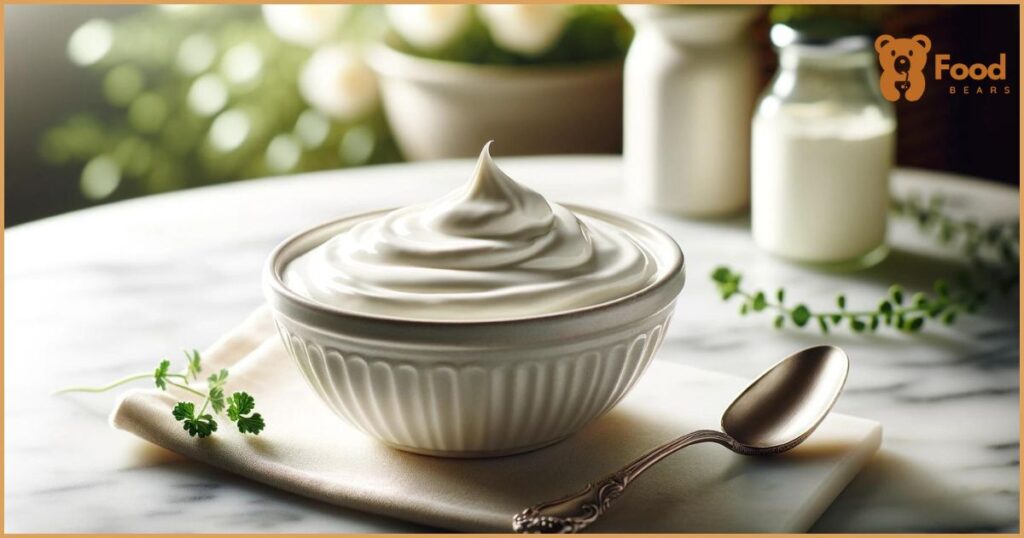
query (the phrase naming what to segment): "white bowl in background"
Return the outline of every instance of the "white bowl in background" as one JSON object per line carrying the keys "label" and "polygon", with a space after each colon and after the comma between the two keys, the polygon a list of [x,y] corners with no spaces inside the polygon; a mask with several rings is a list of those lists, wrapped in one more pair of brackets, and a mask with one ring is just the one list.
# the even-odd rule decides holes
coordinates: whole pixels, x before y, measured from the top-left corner
{"label": "white bowl in background", "polygon": [[416,160],[475,156],[487,141],[497,138],[505,155],[583,153],[616,153],[620,151],[622,136],[622,60],[560,65],[516,66],[481,65],[428,59],[404,53],[381,44],[368,54],[369,64],[378,75],[386,117],[401,151],[406,158]]}

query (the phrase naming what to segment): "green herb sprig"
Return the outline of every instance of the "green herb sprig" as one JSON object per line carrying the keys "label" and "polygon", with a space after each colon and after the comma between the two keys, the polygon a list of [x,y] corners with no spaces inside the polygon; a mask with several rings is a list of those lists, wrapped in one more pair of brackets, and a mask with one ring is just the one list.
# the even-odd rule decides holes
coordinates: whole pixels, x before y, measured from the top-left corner
{"label": "green herb sprig", "polygon": [[908,297],[902,286],[894,283],[873,309],[848,309],[846,296],[840,292],[836,297],[834,310],[814,311],[804,303],[787,304],[785,290],[779,287],[772,295],[761,289],[743,289],[743,275],[726,266],[717,267],[710,276],[723,300],[742,299],[739,314],[774,313],[774,327],[781,329],[789,323],[801,329],[815,323],[824,334],[845,325],[855,332],[873,332],[886,327],[909,333],[919,332],[929,320],[937,320],[950,326],[965,313],[974,313],[989,300],[993,293],[1006,293],[1019,284],[1019,222],[1001,222],[982,226],[972,220],[955,218],[944,213],[945,199],[936,196],[926,203],[913,196],[905,199],[893,198],[892,209],[895,215],[914,219],[922,232],[931,235],[944,245],[960,242],[969,263],[969,270],[957,273],[951,282],[944,279],[935,280],[931,293],[920,291]]}
{"label": "green herb sprig", "polygon": [[776,328],[782,328],[789,322],[801,329],[814,321],[822,332],[826,333],[845,324],[855,332],[873,332],[884,326],[907,332],[919,332],[928,320],[938,320],[947,325],[953,324],[962,313],[974,313],[988,297],[985,291],[964,290],[953,292],[950,285],[943,280],[937,281],[933,293],[917,292],[908,299],[902,287],[894,284],[874,309],[848,310],[846,295],[840,294],[836,297],[836,309],[822,312],[814,312],[805,303],[787,304],[784,288],[779,288],[770,296],[763,290],[748,291],[741,287],[742,275],[725,266],[715,268],[712,277],[723,299],[727,301],[735,297],[741,298],[740,315],[762,312],[771,312],[775,314],[773,323]]}
{"label": "green herb sprig", "polygon": [[[59,390],[58,394],[77,392],[96,393],[105,392],[118,386],[142,379],[152,379],[157,388],[166,391],[169,386],[177,387],[203,399],[197,411],[196,403],[189,401],[180,401],[173,408],[172,415],[192,437],[206,438],[218,430],[218,424],[214,415],[219,415],[226,411],[227,418],[236,425],[239,432],[257,435],[265,428],[265,422],[261,414],[255,412],[255,399],[246,392],[234,392],[228,399],[225,395],[224,386],[229,374],[227,369],[222,369],[207,378],[207,388],[205,392],[192,387],[187,383],[197,381],[202,370],[200,353],[196,350],[185,351],[186,369],[184,373],[170,373],[170,360],[162,360],[152,373],[143,373],[127,376],[102,387],[72,387]],[[206,413],[207,409],[212,409],[213,413]]]}

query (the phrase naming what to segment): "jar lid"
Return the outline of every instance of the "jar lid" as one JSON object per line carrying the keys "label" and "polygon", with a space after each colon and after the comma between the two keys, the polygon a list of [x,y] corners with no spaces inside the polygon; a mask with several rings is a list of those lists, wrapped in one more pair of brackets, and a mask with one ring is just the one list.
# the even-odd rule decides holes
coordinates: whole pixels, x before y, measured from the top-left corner
{"label": "jar lid", "polygon": [[850,20],[827,18],[814,18],[774,24],[770,31],[771,40],[775,47],[780,48],[795,47],[819,54],[841,54],[866,51],[872,48],[871,30],[867,26]]}

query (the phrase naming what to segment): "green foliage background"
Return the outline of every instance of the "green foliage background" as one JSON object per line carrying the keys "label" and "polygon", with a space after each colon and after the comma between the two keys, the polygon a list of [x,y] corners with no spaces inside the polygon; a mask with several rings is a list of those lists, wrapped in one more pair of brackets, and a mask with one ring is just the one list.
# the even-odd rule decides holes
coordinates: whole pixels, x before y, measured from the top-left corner
{"label": "green foliage background", "polygon": [[473,9],[471,20],[460,38],[437,50],[424,50],[416,48],[395,35],[389,35],[389,44],[408,53],[440,60],[477,64],[498,65],[526,65],[563,64],[605,60],[624,57],[633,36],[633,29],[614,5],[575,5],[570,7],[569,19],[560,37],[550,49],[539,55],[529,56],[505,50],[496,44],[478,13]]}
{"label": "green foliage background", "polygon": [[[89,83],[101,84],[107,108],[76,113],[45,133],[39,147],[44,158],[55,166],[82,165],[82,192],[90,199],[115,199],[253,177],[396,161],[401,159],[380,112],[350,124],[333,121],[307,106],[298,91],[297,81],[300,70],[312,51],[283,42],[268,30],[257,6],[201,6],[171,11],[154,8],[110,22],[113,35],[112,47],[97,63],[87,66]],[[204,116],[189,106],[189,93],[197,79],[211,72],[226,83],[228,99],[219,112]],[[249,120],[248,134],[236,148],[223,152],[210,142],[209,131],[217,116],[227,111],[239,111]],[[226,75],[225,55],[240,47],[258,50],[262,60],[258,75],[241,83],[231,83]],[[354,14],[352,24],[359,25],[367,15]]]}
{"label": "green foliage background", "polygon": [[[349,123],[332,120],[307,105],[299,93],[298,78],[312,50],[280,40],[265,25],[259,6],[207,6],[156,7],[112,21],[86,22],[113,36],[111,48],[95,62],[86,62],[84,83],[100,85],[106,102],[101,109],[78,112],[47,131],[40,142],[41,156],[53,166],[81,168],[80,190],[88,200],[106,201],[248,178],[398,161],[402,158],[389,131],[382,109]],[[410,53],[451,61],[508,65],[579,62],[623,57],[633,33],[614,5],[571,7],[570,21],[556,45],[543,55],[528,58],[503,50],[495,44],[478,18],[449,46],[429,53],[411,49],[392,36],[390,41]],[[354,6],[338,32],[340,41],[366,41],[383,38],[386,31],[382,6]],[[243,140],[227,149],[215,143],[218,119],[249,125]],[[259,61],[258,73],[249,79],[232,81],[233,59],[252,60],[254,50]],[[210,105],[210,85],[227,88],[224,106]],[[207,108],[189,103],[205,93]]]}

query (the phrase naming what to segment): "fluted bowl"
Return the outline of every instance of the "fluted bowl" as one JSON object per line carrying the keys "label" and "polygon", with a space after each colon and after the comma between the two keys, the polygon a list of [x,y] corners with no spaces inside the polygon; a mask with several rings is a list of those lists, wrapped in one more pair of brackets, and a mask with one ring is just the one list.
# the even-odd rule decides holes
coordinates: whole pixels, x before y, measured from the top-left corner
{"label": "fluted bowl", "polygon": [[673,238],[642,221],[602,211],[564,204],[577,214],[620,226],[655,259],[658,269],[652,283],[639,291],[601,304],[542,316],[480,321],[434,321],[370,316],[322,304],[296,294],[283,283],[282,274],[289,262],[357,223],[381,215],[382,211],[349,217],[316,226],[284,240],[271,254],[264,270],[264,289],[282,340],[309,385],[334,412],[360,430],[390,446],[415,453],[454,457],[498,456],[531,450],[562,440],[612,408],[629,391],[646,368],[659,347],[685,279],[683,256]]}

